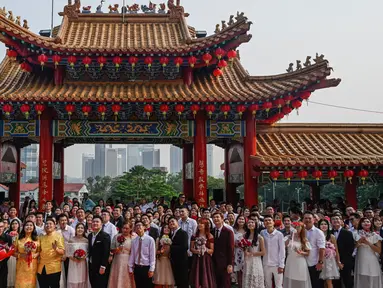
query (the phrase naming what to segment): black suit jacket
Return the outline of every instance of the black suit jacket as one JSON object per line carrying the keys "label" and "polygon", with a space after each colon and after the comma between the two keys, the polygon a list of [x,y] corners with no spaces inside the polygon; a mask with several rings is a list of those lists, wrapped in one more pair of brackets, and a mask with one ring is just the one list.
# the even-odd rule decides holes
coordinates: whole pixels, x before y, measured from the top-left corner
{"label": "black suit jacket", "polygon": [[187,232],[186,232],[181,229],[179,229],[176,233],[172,239],[172,244],[170,247],[170,256],[174,275],[177,287],[183,288],[184,287],[188,287],[188,253],[187,255],[188,247],[188,236]]}
{"label": "black suit jacket", "polygon": [[124,224],[124,219],[121,215],[116,221],[113,217],[113,220],[112,218],[110,222],[118,228],[120,234],[122,232],[123,222]]}
{"label": "black suit jacket", "polygon": [[[219,237],[214,239],[214,247],[213,260],[216,266],[217,270],[227,271],[226,270],[229,265],[233,266],[234,254],[234,239],[233,232],[224,226],[223,226],[220,233]],[[215,235],[215,231],[214,233],[213,235]]]}
{"label": "black suit jacket", "polygon": [[148,235],[149,234],[154,240],[155,242],[159,236],[159,232],[157,228],[153,227],[150,227]]}
{"label": "black suit jacket", "polygon": [[111,240],[109,234],[108,234],[101,230],[96,237],[94,242],[92,246],[92,238],[93,234],[91,232],[88,236],[89,248],[89,258],[91,265],[93,271],[97,271],[97,274],[101,266],[107,267],[108,263],[108,259],[110,254],[110,250]]}
{"label": "black suit jacket", "polygon": [[[345,266],[349,266],[353,265],[353,257],[352,255],[354,251],[355,245],[354,239],[352,233],[346,229],[342,228],[339,233],[337,241],[337,244],[341,263],[345,265]],[[334,235],[334,230],[332,232]]]}

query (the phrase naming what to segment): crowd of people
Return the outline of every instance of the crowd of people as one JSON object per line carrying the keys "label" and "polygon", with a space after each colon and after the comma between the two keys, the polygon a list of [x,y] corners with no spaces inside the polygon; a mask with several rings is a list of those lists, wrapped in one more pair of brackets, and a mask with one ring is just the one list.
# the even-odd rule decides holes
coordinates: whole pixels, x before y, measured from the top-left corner
{"label": "crowd of people", "polygon": [[217,204],[213,198],[207,208],[200,208],[195,202],[187,201],[183,193],[168,204],[163,197],[152,199],[150,203],[143,199],[138,203],[126,203],[100,200],[96,204],[85,194],[82,200],[65,198],[59,206],[53,201],[47,201],[41,210],[37,209],[35,201],[27,198],[20,209],[15,209],[6,199],[0,207],[0,234],[1,250],[9,252],[0,263],[0,287],[40,288],[86,288],[90,287],[131,288],[169,287],[228,288],[234,284],[241,288],[320,288],[324,287],[367,288],[382,288],[381,249],[383,211],[369,207],[357,212],[353,207],[345,205],[331,205],[326,209],[316,206],[304,212],[293,202],[286,214],[278,212],[278,207],[268,206],[261,212],[257,206],[247,207],[241,202],[236,206],[223,202]]}

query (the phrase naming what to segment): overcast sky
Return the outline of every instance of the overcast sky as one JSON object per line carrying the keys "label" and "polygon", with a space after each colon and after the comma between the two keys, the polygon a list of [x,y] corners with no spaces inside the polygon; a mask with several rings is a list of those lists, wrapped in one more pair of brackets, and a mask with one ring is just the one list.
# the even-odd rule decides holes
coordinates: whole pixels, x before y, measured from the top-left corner
{"label": "overcast sky", "polygon": [[[250,43],[241,45],[240,52],[242,62],[251,75],[267,75],[284,73],[289,63],[305,59],[307,55],[324,54],[334,69],[333,77],[343,78],[339,87],[315,92],[311,98],[314,101],[328,104],[369,110],[382,111],[382,113],[368,113],[328,107],[315,104],[303,105],[298,116],[293,112],[285,122],[344,122],[383,123],[383,102],[381,84],[383,80],[381,69],[383,65],[383,18],[381,14],[383,10],[383,0],[325,0],[319,1],[297,0],[239,0],[235,1],[225,0],[181,0],[182,4],[190,15],[187,22],[198,30],[207,30],[209,34],[213,33],[216,24],[223,20],[228,20],[230,15],[242,10],[254,24],[251,30],[253,37]],[[0,0],[0,6],[13,11],[15,16],[20,15],[28,20],[31,30],[37,32],[50,27],[50,14],[51,0]],[[94,151],[93,145],[76,145],[66,149],[65,171],[67,175],[81,177],[81,153]],[[68,0],[55,0],[54,25],[60,24],[61,20],[57,13],[62,10]],[[161,158],[161,165],[169,166],[169,147],[164,145]],[[91,5],[93,10],[99,4],[100,0],[81,0],[83,6]],[[215,163],[217,167],[223,160],[223,154],[217,149],[215,155]],[[148,4],[149,1],[132,1],[126,0],[127,4]],[[123,2],[116,0],[106,0],[106,5]],[[0,56],[5,54],[5,46],[0,44]],[[164,1],[153,1],[159,3]]]}

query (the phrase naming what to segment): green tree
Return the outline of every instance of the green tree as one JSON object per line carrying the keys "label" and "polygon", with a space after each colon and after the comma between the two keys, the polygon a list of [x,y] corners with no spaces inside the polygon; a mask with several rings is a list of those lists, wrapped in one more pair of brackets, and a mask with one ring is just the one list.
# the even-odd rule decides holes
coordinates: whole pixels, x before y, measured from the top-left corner
{"label": "green tree", "polygon": [[178,193],[182,193],[183,191],[183,173],[181,170],[181,172],[174,174],[168,174],[167,179],[167,184],[168,184],[173,187],[174,190]]}
{"label": "green tree", "polygon": [[221,178],[216,178],[212,176],[208,176],[207,183],[208,181],[207,189],[225,189],[225,180]]}
{"label": "green tree", "polygon": [[97,176],[95,178],[91,177],[88,178],[86,182],[87,190],[88,188],[90,198],[94,201],[98,201],[100,199],[104,199],[104,200],[110,196],[112,180],[111,177],[107,176],[103,177]]}

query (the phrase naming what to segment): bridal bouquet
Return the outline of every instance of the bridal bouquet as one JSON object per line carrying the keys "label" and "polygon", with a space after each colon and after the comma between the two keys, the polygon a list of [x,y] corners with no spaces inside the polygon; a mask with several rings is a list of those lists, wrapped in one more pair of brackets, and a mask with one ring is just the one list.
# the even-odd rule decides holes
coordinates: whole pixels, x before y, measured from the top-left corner
{"label": "bridal bouquet", "polygon": [[78,260],[82,260],[86,258],[87,252],[82,249],[78,249],[74,252],[73,257]]}
{"label": "bridal bouquet", "polygon": [[123,247],[123,243],[124,244],[126,240],[124,236],[122,234],[117,237],[117,241],[121,247],[122,245]]}
{"label": "bridal bouquet", "polygon": [[25,243],[24,246],[25,253],[27,254],[27,260],[26,258],[28,265],[29,268],[32,261],[32,251],[36,249],[37,248],[36,244],[32,241],[29,241]]}
{"label": "bridal bouquet", "polygon": [[239,247],[244,250],[246,250],[246,249],[251,247],[252,246],[252,242],[247,239],[243,238],[239,241],[238,246]]}
{"label": "bridal bouquet", "polygon": [[161,239],[160,238],[160,242],[161,246],[168,245],[169,247],[172,243],[172,240],[170,239],[168,235],[163,235]]}
{"label": "bridal bouquet", "polygon": [[199,258],[202,254],[202,257],[206,251],[206,238],[202,237],[197,237],[195,240],[195,244],[196,250],[199,250],[200,252],[200,254],[198,254]]}
{"label": "bridal bouquet", "polygon": [[12,241],[14,242],[16,238],[18,235],[19,234],[15,231],[11,231],[9,234],[10,237],[12,237]]}
{"label": "bridal bouquet", "polygon": [[327,242],[326,244],[325,251],[325,258],[328,259],[336,256],[336,250],[335,246],[331,242]]}

